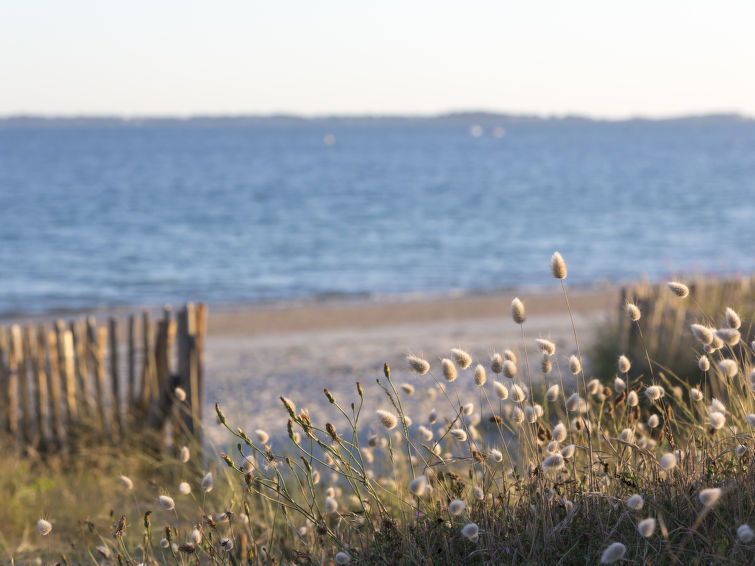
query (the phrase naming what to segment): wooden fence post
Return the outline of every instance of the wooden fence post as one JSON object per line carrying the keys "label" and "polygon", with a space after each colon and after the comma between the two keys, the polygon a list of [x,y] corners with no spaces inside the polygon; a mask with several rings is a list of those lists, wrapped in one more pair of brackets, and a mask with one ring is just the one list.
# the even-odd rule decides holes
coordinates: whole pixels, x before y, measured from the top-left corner
{"label": "wooden fence post", "polygon": [[28,377],[28,365],[25,353],[22,328],[17,324],[14,324],[11,328],[11,350],[15,360],[20,396],[19,410],[20,412],[20,438],[23,443],[27,445],[32,443],[33,434],[32,427],[31,399],[30,395]]}
{"label": "wooden fence post", "polygon": [[142,316],[143,324],[143,367],[141,383],[141,413],[146,416],[149,412],[151,402],[157,396],[156,385],[156,375],[154,354],[151,346],[152,336],[152,329],[151,316],[149,312],[145,311]]}
{"label": "wooden fence post", "polygon": [[117,425],[118,431],[122,438],[125,432],[125,425],[122,411],[120,379],[118,361],[118,342],[117,321],[114,317],[109,320],[110,367],[112,394],[112,403],[114,427]]}
{"label": "wooden fence post", "polygon": [[128,321],[128,348],[127,352],[128,360],[128,375],[127,398],[127,411],[129,424],[133,424],[136,418],[136,414],[134,408],[137,402],[136,393],[136,343],[137,339],[136,332],[136,319],[134,315],[130,315]]}
{"label": "wooden fence post", "polygon": [[35,408],[37,419],[37,427],[38,431],[37,444],[42,451],[51,445],[51,434],[49,418],[49,411],[48,388],[45,351],[45,342],[38,341],[39,335],[32,326],[26,326],[26,342],[28,345],[29,358],[31,361],[33,374],[36,381]]}
{"label": "wooden fence post", "polygon": [[[50,331],[47,335],[46,341],[47,345],[49,366],[48,379],[54,425],[53,430],[57,445],[61,448],[65,447],[66,439],[66,429],[64,425],[61,407],[61,388],[59,368],[58,342],[56,331]],[[42,327],[39,332],[44,335],[44,330]]]}

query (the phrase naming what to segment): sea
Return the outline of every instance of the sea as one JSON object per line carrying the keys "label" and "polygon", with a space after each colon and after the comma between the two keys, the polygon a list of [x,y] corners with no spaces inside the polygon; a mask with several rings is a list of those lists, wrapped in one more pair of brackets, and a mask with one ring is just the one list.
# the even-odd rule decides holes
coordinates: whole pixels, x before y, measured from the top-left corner
{"label": "sea", "polygon": [[220,306],[358,298],[365,300],[484,292],[503,288],[550,285],[549,256],[558,249],[568,262],[570,284],[579,285],[706,274],[729,276],[755,272],[755,122],[744,120],[699,120],[602,122],[583,120],[488,121],[419,119],[415,120],[165,121],[47,121],[0,124],[0,315],[201,301]]}

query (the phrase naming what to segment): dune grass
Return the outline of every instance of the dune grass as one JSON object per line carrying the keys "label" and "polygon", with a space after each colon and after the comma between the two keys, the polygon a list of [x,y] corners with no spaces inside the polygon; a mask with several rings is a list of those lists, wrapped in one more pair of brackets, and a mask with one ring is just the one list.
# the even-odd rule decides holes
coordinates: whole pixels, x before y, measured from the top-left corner
{"label": "dune grass", "polygon": [[[475,361],[463,350],[452,350],[437,365],[409,355],[405,370],[420,374],[426,386],[422,391],[396,384],[389,366],[377,380],[356,384],[351,399],[337,399],[323,390],[333,409],[328,415],[311,415],[282,395],[281,408],[289,417],[285,443],[266,430],[244,431],[227,421],[221,406],[216,406],[217,419],[228,431],[227,453],[202,458],[149,460],[137,455],[94,453],[70,470],[26,462],[2,480],[12,518],[2,520],[3,552],[19,561],[37,558],[52,564],[66,554],[69,563],[178,564],[547,564],[623,563],[674,564],[751,564],[755,559],[755,543],[750,525],[755,521],[755,477],[752,466],[755,419],[755,345],[742,343],[736,312],[705,313],[695,322],[693,360],[699,370],[691,377],[654,365],[647,349],[648,332],[639,337],[641,353],[618,357],[610,374],[587,376],[576,331],[574,347],[562,353],[551,342],[528,335],[524,304],[514,301],[511,324],[520,325],[522,341],[488,360]],[[428,396],[436,408],[424,414],[409,412],[408,396]],[[551,268],[568,304],[565,262],[554,255]],[[474,380],[479,389],[472,398],[461,398],[455,387],[456,380]],[[695,301],[683,285],[668,289],[669,301]],[[380,396],[383,408],[376,413],[362,411],[366,396]],[[632,323],[638,324],[643,312],[626,309]],[[647,364],[647,371],[633,372],[638,356]],[[192,494],[181,495],[178,484],[188,481]]]}

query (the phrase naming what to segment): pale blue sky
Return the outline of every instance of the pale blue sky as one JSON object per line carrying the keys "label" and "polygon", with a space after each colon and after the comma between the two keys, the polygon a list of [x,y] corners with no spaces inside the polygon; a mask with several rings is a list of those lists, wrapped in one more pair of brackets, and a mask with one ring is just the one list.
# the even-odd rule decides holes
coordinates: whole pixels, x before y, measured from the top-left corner
{"label": "pale blue sky", "polygon": [[493,1],[329,0],[287,1],[95,0],[0,0],[0,116],[17,113],[150,115],[161,114],[296,112],[306,114],[341,113],[432,113],[463,108],[546,114],[579,113],[602,117],[657,116],[716,111],[736,111],[755,116],[755,3],[749,0],[687,1],[533,0],[514,2]]}

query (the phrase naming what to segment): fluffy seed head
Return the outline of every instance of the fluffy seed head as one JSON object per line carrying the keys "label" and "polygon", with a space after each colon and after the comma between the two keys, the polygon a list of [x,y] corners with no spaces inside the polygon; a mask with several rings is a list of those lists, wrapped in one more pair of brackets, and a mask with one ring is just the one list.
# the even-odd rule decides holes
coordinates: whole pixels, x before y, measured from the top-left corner
{"label": "fluffy seed head", "polygon": [[433,431],[428,428],[422,425],[421,424],[418,428],[418,433],[420,434],[424,441],[428,442],[432,440],[433,438]]}
{"label": "fluffy seed head", "polygon": [[376,413],[381,423],[386,430],[391,430],[397,426],[398,422],[398,418],[392,413],[388,411],[382,410],[377,410]]}
{"label": "fluffy seed head", "polygon": [[718,361],[718,366],[721,371],[726,377],[731,378],[735,377],[738,372],[738,367],[736,361],[732,359],[726,359]]}
{"label": "fluffy seed head", "polygon": [[230,552],[233,549],[234,545],[233,541],[230,539],[225,537],[220,539],[220,544],[221,548],[226,552]]}
{"label": "fluffy seed head", "polygon": [[736,454],[739,459],[743,458],[747,452],[747,448],[743,445],[738,445],[736,449]]}
{"label": "fluffy seed head", "polygon": [[501,451],[497,449],[492,449],[488,452],[490,457],[494,462],[499,463],[503,461],[503,455]]}
{"label": "fluffy seed head", "polygon": [[508,360],[516,364],[518,360],[517,356],[513,350],[509,349],[505,349],[503,355],[503,361]]}
{"label": "fluffy seed head", "polygon": [[201,482],[201,487],[202,491],[206,493],[212,490],[214,486],[214,481],[212,473],[208,472],[203,478]]}
{"label": "fluffy seed head", "polygon": [[441,361],[442,370],[445,378],[447,382],[452,382],[456,380],[458,376],[458,372],[456,367],[452,360],[444,357]]}
{"label": "fluffy seed head", "polygon": [[631,428],[626,428],[622,430],[620,434],[620,438],[623,442],[630,443],[634,442],[634,432]]}
{"label": "fluffy seed head", "polygon": [[567,431],[566,427],[563,423],[559,422],[552,430],[552,438],[558,442],[562,442],[566,439]]}
{"label": "fluffy seed head", "polygon": [[174,500],[170,497],[165,495],[160,495],[158,499],[160,505],[166,510],[171,510],[175,508],[175,504]]}
{"label": "fluffy seed head", "polygon": [[463,405],[462,410],[463,414],[467,416],[471,415],[474,411],[474,404],[472,403],[468,403]]}
{"label": "fluffy seed head", "polygon": [[638,524],[638,532],[645,538],[649,538],[654,533],[656,525],[656,521],[653,517],[645,519]]}
{"label": "fluffy seed head", "polygon": [[721,488],[707,488],[700,491],[698,497],[700,501],[705,507],[709,507],[715,504],[719,499],[722,493]]}
{"label": "fluffy seed head", "polygon": [[500,400],[504,400],[508,398],[509,394],[508,388],[502,383],[498,381],[494,381],[493,386],[494,384],[494,389],[496,394]]}
{"label": "fluffy seed head", "polygon": [[672,281],[667,283],[669,289],[677,296],[681,298],[686,298],[689,294],[689,288],[685,285],[679,282]]}
{"label": "fluffy seed head", "polygon": [[638,321],[641,317],[641,313],[639,308],[635,304],[631,303],[627,303],[625,308],[626,314],[632,321]]}
{"label": "fluffy seed head", "polygon": [[561,254],[557,251],[551,256],[551,271],[554,278],[561,280],[565,279],[567,275],[567,269],[566,264]]}
{"label": "fluffy seed head", "polygon": [[526,394],[521,386],[517,384],[513,384],[511,390],[511,397],[513,401],[518,403],[523,402],[526,398]]}
{"label": "fluffy seed head", "polygon": [[336,564],[341,565],[339,566],[348,565],[351,561],[351,557],[345,552],[341,551],[336,554],[335,559]]}
{"label": "fluffy seed head", "polygon": [[472,542],[477,542],[479,535],[479,528],[477,524],[473,523],[468,523],[462,528],[461,533],[463,536]]}
{"label": "fluffy seed head", "polygon": [[546,339],[539,338],[535,340],[535,341],[539,348],[542,353],[549,355],[554,355],[556,347],[554,342]]}
{"label": "fluffy seed head", "polygon": [[503,359],[500,353],[495,353],[491,356],[490,365],[491,369],[495,374],[499,374],[502,372],[503,364]]}
{"label": "fluffy seed head", "polygon": [[655,401],[659,399],[665,395],[665,391],[662,386],[656,385],[651,385],[646,388],[645,393],[649,400]]}
{"label": "fluffy seed head", "polygon": [[514,298],[511,304],[511,311],[512,317],[515,323],[519,324],[523,324],[526,319],[524,306],[521,300],[517,297],[518,298]]}
{"label": "fluffy seed head", "polygon": [[413,355],[407,355],[407,361],[412,371],[420,375],[424,375],[428,372],[430,368],[430,364],[425,360],[417,356]]}
{"label": "fluffy seed head", "polygon": [[48,535],[52,531],[52,527],[51,523],[44,519],[40,519],[37,524],[38,532],[43,536]]}
{"label": "fluffy seed head", "polygon": [[690,328],[693,334],[702,344],[707,345],[711,344],[714,339],[714,334],[712,329],[703,325],[699,324],[692,324]]}
{"label": "fluffy seed head", "polygon": [[562,449],[561,454],[565,459],[571,459],[574,455],[576,448],[575,444],[571,444],[566,446]]}
{"label": "fluffy seed head", "polygon": [[463,500],[459,499],[453,499],[449,504],[449,513],[454,516],[457,516],[463,513],[466,508],[466,504]]}
{"label": "fluffy seed head", "polygon": [[655,428],[659,425],[660,421],[659,416],[656,414],[652,414],[648,419],[647,424],[650,429]]}
{"label": "fluffy seed head", "polygon": [[549,456],[543,460],[542,465],[543,469],[547,471],[552,471],[560,469],[564,466],[564,458],[561,453],[556,453]]}
{"label": "fluffy seed head", "polygon": [[737,530],[737,535],[740,541],[747,543],[751,542],[755,536],[751,527],[747,524],[742,524]]}
{"label": "fluffy seed head", "polygon": [[202,538],[201,532],[197,529],[196,528],[191,531],[189,538],[190,541],[197,545],[201,544]]}
{"label": "fluffy seed head", "polygon": [[569,359],[569,367],[571,372],[576,375],[577,374],[581,371],[581,363],[577,357],[578,356],[572,355]]}
{"label": "fluffy seed head", "polygon": [[484,498],[484,493],[483,489],[479,486],[474,486],[473,491],[473,495],[477,500],[482,501]]}
{"label": "fluffy seed head", "polygon": [[596,395],[602,390],[602,386],[601,382],[597,379],[591,379],[587,384],[587,390],[588,394],[592,395]]}
{"label": "fluffy seed head", "polygon": [[130,490],[133,489],[133,481],[128,477],[122,474],[119,478],[121,482],[121,483],[126,490]]}
{"label": "fluffy seed head", "polygon": [[693,401],[698,402],[702,401],[703,399],[703,395],[701,391],[697,388],[692,388],[690,391],[690,397]]}
{"label": "fluffy seed head", "polygon": [[338,508],[338,504],[337,500],[333,497],[326,497],[324,504],[324,508],[325,512],[330,514],[336,512]]}
{"label": "fluffy seed head", "polygon": [[177,386],[174,390],[174,394],[177,400],[181,402],[185,401],[187,397],[186,391],[182,388]]}
{"label": "fluffy seed head", "polygon": [[726,419],[725,414],[717,411],[711,412],[709,417],[710,423],[713,429],[717,430],[721,429],[725,425]]}
{"label": "fluffy seed head", "polygon": [[727,307],[725,311],[725,316],[726,322],[728,327],[732,329],[739,329],[741,326],[741,320],[738,314],[731,307]]}
{"label": "fluffy seed head", "polygon": [[503,373],[506,378],[512,379],[516,376],[517,372],[517,367],[514,361],[509,360],[505,360],[503,364]]}
{"label": "fluffy seed head", "polygon": [[179,493],[184,494],[182,495],[187,495],[191,493],[191,487],[189,483],[184,481],[179,484],[178,489]]}
{"label": "fluffy seed head", "polygon": [[409,490],[414,496],[418,497],[422,496],[425,492],[427,487],[427,480],[426,476],[422,475],[413,479],[409,484]]}
{"label": "fluffy seed head", "polygon": [[179,453],[179,458],[182,463],[186,463],[189,461],[190,457],[190,451],[188,447],[186,446],[182,446]]}
{"label": "fluffy seed head", "polygon": [[626,546],[620,542],[615,542],[608,546],[602,554],[600,559],[601,564],[610,564],[622,559],[626,552]]}
{"label": "fluffy seed head", "polygon": [[466,369],[470,366],[472,362],[472,358],[469,353],[461,349],[455,348],[450,350],[451,353],[454,359],[461,369]]}
{"label": "fluffy seed head", "polygon": [[668,471],[672,470],[677,464],[677,459],[675,454],[671,453],[665,453],[661,458],[660,464],[663,470]]}
{"label": "fluffy seed head", "polygon": [[525,416],[523,411],[519,406],[515,406],[512,411],[511,416],[512,421],[517,424],[521,424],[524,420]]}
{"label": "fluffy seed head", "polygon": [[[430,412],[428,416],[428,420],[429,424],[434,424],[437,420],[437,411],[434,407]],[[381,417],[381,421],[382,423],[382,419]]]}
{"label": "fluffy seed head", "polygon": [[644,505],[644,500],[641,494],[634,494],[628,498],[625,502],[626,506],[630,509],[637,511],[641,510]]}
{"label": "fluffy seed head", "polygon": [[629,360],[626,356],[622,354],[618,359],[618,368],[620,373],[626,373],[631,369],[631,364]]}
{"label": "fluffy seed head", "polygon": [[718,399],[714,397],[711,401],[711,404],[709,410],[712,412],[720,412],[724,414],[726,413],[726,408],[724,404]]}
{"label": "fluffy seed head", "polygon": [[698,362],[698,366],[701,371],[708,371],[710,368],[710,362],[707,356],[703,355],[699,358]]}
{"label": "fluffy seed head", "polygon": [[566,409],[572,412],[576,411],[585,412],[582,410],[587,408],[584,400],[580,397],[578,393],[574,393],[567,399],[566,404]]}
{"label": "fluffy seed head", "polygon": [[260,444],[266,444],[269,440],[269,434],[265,431],[262,429],[259,429],[255,430],[255,435],[257,439]]}
{"label": "fluffy seed head", "polygon": [[454,428],[449,431],[449,435],[458,441],[463,442],[467,440],[467,435],[466,431],[460,428]]}
{"label": "fluffy seed head", "polygon": [[528,405],[524,408],[525,418],[526,419],[528,423],[535,423],[537,420],[538,416],[535,410],[532,406]]}
{"label": "fluffy seed head", "polygon": [[748,423],[750,427],[755,428],[755,414],[748,414],[746,417]]}
{"label": "fluffy seed head", "polygon": [[557,384],[553,384],[555,385],[550,386],[546,392],[546,400],[550,402],[554,402],[558,399],[560,391],[560,386]]}
{"label": "fluffy seed head", "polygon": [[614,381],[614,390],[619,393],[624,391],[626,388],[626,382],[622,379],[618,377],[616,377]]}
{"label": "fluffy seed head", "polygon": [[731,328],[723,328],[715,331],[716,336],[720,339],[727,345],[732,347],[737,345],[741,339],[741,335],[738,329]]}
{"label": "fluffy seed head", "polygon": [[551,372],[552,368],[552,362],[550,358],[547,354],[543,354],[541,361],[541,370],[544,374],[548,374]]}
{"label": "fluffy seed head", "polygon": [[639,403],[639,399],[638,395],[635,390],[631,390],[627,396],[627,405],[630,407],[634,407],[638,405]]}
{"label": "fluffy seed head", "polygon": [[474,377],[475,384],[478,386],[482,386],[486,383],[487,379],[486,370],[482,364],[478,364],[475,368]]}

